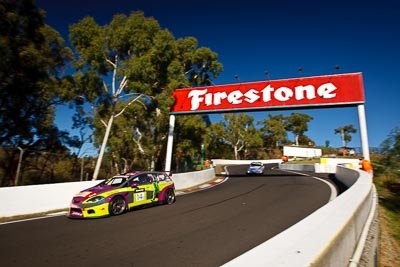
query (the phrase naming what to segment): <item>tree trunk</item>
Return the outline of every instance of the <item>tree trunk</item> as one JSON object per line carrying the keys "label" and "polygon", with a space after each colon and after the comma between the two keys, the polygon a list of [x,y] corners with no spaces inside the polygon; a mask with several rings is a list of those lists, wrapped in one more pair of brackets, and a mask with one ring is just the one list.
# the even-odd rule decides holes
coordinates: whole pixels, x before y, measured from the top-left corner
{"label": "tree trunk", "polygon": [[240,159],[238,157],[238,151],[237,146],[234,146],[234,150],[235,160],[236,160]]}
{"label": "tree trunk", "polygon": [[112,124],[114,119],[114,112],[113,112],[107,124],[105,135],[103,139],[102,145],[100,150],[98,159],[97,160],[96,165],[93,176],[92,180],[97,180],[97,179],[102,162],[103,157],[108,140],[111,129]]}

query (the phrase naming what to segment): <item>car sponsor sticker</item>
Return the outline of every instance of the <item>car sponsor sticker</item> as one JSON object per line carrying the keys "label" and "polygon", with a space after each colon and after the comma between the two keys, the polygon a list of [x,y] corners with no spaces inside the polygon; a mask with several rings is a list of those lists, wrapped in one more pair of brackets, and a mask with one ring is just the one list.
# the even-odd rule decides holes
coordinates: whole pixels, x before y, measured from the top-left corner
{"label": "car sponsor sticker", "polygon": [[75,197],[85,197],[91,194],[93,194],[93,192],[89,191],[83,191],[85,192],[81,192],[75,195]]}
{"label": "car sponsor sticker", "polygon": [[73,216],[82,216],[82,213],[78,211],[72,211],[70,215]]}

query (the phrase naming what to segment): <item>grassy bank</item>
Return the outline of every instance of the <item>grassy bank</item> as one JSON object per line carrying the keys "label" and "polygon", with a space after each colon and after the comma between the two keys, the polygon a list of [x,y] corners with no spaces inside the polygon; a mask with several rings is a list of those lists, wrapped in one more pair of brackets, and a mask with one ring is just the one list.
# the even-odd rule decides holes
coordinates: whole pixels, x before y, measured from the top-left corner
{"label": "grassy bank", "polygon": [[380,267],[395,267],[400,266],[400,192],[400,175],[390,174],[391,175],[383,174],[374,175],[374,182],[377,189],[379,200],[380,237]]}

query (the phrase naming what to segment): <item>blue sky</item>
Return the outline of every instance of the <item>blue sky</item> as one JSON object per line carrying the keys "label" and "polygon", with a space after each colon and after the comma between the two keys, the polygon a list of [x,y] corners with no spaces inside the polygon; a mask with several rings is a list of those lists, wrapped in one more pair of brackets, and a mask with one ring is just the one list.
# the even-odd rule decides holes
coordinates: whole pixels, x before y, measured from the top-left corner
{"label": "blue sky", "polygon": [[[97,23],[101,25],[108,24],[115,14],[141,10],[147,17],[152,16],[159,22],[162,28],[168,28],[176,38],[191,36],[197,38],[200,46],[208,47],[219,55],[219,61],[225,66],[221,76],[213,81],[216,85],[239,82],[234,75],[239,76],[241,82],[252,82],[266,80],[265,72],[268,71],[270,79],[281,79],[325,75],[344,73],[362,72],[366,99],[365,105],[369,144],[370,148],[379,146],[393,128],[400,125],[399,107],[400,91],[399,81],[400,69],[400,21],[398,14],[400,3],[394,0],[366,1],[337,0],[333,1],[306,1],[280,0],[270,1],[238,0],[224,1],[134,0],[130,1],[116,0],[57,0],[37,0],[35,4],[47,12],[46,22],[61,33],[67,39],[69,25],[77,22],[87,15],[94,17]],[[306,113],[314,118],[309,125],[309,131],[305,133],[319,145],[324,145],[327,139],[332,147],[341,147],[340,134],[334,134],[334,129],[352,123],[358,130],[349,146],[360,147],[359,127],[357,107],[309,110],[281,111],[249,113],[258,121],[266,117],[268,113],[288,115],[292,112]],[[61,129],[68,129],[69,113],[61,109],[56,120]],[[222,115],[213,115],[213,119],[218,119]],[[336,65],[340,66],[339,70],[335,70]],[[302,72],[297,71],[301,66]]]}

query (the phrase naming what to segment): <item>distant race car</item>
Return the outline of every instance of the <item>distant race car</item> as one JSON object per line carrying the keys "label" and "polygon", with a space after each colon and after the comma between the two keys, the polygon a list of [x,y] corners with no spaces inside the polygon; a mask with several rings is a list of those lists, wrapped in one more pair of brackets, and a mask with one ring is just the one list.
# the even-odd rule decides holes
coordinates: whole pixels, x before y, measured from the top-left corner
{"label": "distant race car", "polygon": [[247,173],[248,174],[263,174],[264,168],[264,166],[262,162],[253,162],[248,166]]}
{"label": "distant race car", "polygon": [[171,178],[165,172],[132,172],[121,175],[117,175],[100,183],[93,187],[83,190],[74,196],[71,203],[68,216],[71,218],[93,218],[114,215],[119,215],[131,208],[153,203],[172,204],[176,201],[175,192],[175,185]]}

